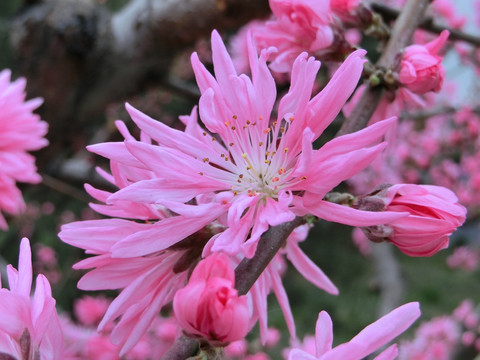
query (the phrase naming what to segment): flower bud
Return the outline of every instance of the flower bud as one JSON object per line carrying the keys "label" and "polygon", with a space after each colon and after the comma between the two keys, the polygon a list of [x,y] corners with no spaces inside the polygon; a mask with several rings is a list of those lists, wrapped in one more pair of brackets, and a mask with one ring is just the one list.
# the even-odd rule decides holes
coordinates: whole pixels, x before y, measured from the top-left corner
{"label": "flower bud", "polygon": [[411,256],[430,256],[442,249],[447,247],[450,234],[465,221],[466,209],[458,203],[458,199],[453,192],[443,187],[427,185],[404,184],[392,185],[383,184],[368,195],[356,199],[354,207],[362,210],[377,211],[404,212],[410,214],[404,217],[387,224],[362,228],[367,237],[374,242],[391,241],[404,253]]}
{"label": "flower bud", "polygon": [[399,74],[399,79],[402,84],[411,91],[418,94],[424,94],[430,91],[438,92],[442,87],[445,75],[445,70],[442,64],[442,57],[437,55],[449,36],[449,32],[445,29],[437,39],[424,45],[412,45],[407,47],[404,52]]}
{"label": "flower bud", "polygon": [[234,287],[234,272],[227,256],[223,254],[213,254],[200,262],[194,270],[188,284],[176,293],[173,302],[174,313],[181,327],[188,336],[205,339],[215,346],[223,346],[233,341],[243,339],[250,329],[250,312],[246,296],[238,296],[238,292]]}

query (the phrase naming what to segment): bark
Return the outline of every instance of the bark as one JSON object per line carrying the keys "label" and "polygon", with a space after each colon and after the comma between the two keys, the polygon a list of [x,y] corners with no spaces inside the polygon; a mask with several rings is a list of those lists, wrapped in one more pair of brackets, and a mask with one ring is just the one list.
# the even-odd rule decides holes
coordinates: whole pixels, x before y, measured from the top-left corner
{"label": "bark", "polygon": [[10,37],[15,59],[15,71],[28,79],[28,97],[42,96],[45,101],[39,113],[50,125],[49,139],[52,145],[45,152],[57,156],[60,151],[80,137],[94,133],[104,121],[104,110],[109,103],[123,101],[130,95],[139,93],[153,84],[157,85],[166,79],[173,59],[177,54],[203,37],[208,36],[214,28],[221,30],[237,27],[251,19],[266,16],[269,10],[267,0],[133,0],[117,13],[111,13],[95,0],[45,0],[25,6],[12,22]]}

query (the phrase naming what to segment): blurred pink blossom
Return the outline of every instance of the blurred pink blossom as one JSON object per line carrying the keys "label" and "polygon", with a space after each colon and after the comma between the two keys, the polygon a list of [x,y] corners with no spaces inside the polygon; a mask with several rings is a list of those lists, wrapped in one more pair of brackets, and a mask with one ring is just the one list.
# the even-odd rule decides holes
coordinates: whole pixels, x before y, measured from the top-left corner
{"label": "blurred pink blossom", "polygon": [[0,287],[0,346],[0,357],[18,359],[63,360],[63,336],[55,306],[55,301],[51,294],[51,289],[47,279],[42,275],[38,275],[35,286],[35,290],[31,298],[30,294],[32,286],[32,273],[31,250],[28,238],[23,238],[20,245],[20,250],[18,270],[9,265],[7,271],[10,290]]}
{"label": "blurred pink blossom", "polygon": [[456,247],[453,254],[447,258],[447,265],[452,268],[456,268],[471,272],[477,269],[480,260],[477,252],[465,246]]}
{"label": "blurred pink blossom", "polygon": [[84,296],[75,300],[74,307],[74,313],[76,317],[82,325],[89,326],[98,326],[102,318],[106,314],[107,309],[111,302],[110,300],[103,296]]}
{"label": "blurred pink blossom", "polygon": [[25,205],[20,190],[16,187],[16,182],[37,183],[41,181],[35,165],[35,158],[27,152],[38,150],[46,146],[48,142],[44,137],[47,132],[48,125],[32,112],[42,104],[42,99],[37,98],[25,101],[26,95],[25,91],[26,81],[22,78],[11,83],[11,74],[10,70],[2,70],[0,74],[0,195],[0,229],[7,229],[7,224],[1,212],[5,212],[12,215],[17,215],[25,210]]}

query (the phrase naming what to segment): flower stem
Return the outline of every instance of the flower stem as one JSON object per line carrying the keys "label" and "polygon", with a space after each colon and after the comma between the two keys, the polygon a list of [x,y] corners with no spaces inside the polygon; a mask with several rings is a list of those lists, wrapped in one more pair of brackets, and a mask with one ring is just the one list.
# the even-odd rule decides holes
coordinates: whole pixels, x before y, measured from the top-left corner
{"label": "flower stem", "polygon": [[[422,20],[430,0],[408,0],[394,25],[391,36],[380,58],[376,64],[379,68],[395,70],[400,64],[397,60],[398,55],[410,42],[414,32]],[[381,99],[383,92],[380,87],[373,87],[368,84],[359,101],[356,105],[350,116],[343,124],[337,135],[338,136],[354,132],[362,129],[367,126],[369,120],[379,103]]]}

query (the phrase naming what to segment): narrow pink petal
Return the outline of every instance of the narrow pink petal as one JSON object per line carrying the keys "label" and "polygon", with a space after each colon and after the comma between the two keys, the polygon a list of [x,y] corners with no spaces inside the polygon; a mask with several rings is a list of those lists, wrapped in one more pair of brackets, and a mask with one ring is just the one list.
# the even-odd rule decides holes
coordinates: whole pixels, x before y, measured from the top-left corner
{"label": "narrow pink petal", "polygon": [[200,61],[196,52],[191,54],[191,61],[193,70],[195,75],[196,81],[202,94],[209,88],[218,89],[218,85],[215,79]]}
{"label": "narrow pink petal", "polygon": [[332,321],[330,317],[326,311],[321,311],[319,314],[318,319],[316,323],[315,333],[316,353],[316,357],[319,358],[324,354],[332,349],[333,339],[333,326]]}
{"label": "narrow pink petal", "polygon": [[332,139],[319,149],[318,153],[323,157],[327,158],[334,155],[343,154],[363,148],[374,144],[384,137],[387,131],[395,125],[397,118],[393,117],[385,120],[380,121],[361,130],[350,134],[348,134]]}
{"label": "narrow pink petal", "polygon": [[204,216],[193,217],[177,216],[164,219],[152,225],[146,230],[137,232],[118,242],[112,246],[112,255],[115,257],[125,258],[137,256],[142,256],[166,249],[190,235],[201,229],[219,216],[225,210],[217,204],[215,208],[210,207],[208,213],[198,214]]}
{"label": "narrow pink petal", "polygon": [[319,267],[310,259],[307,256],[300,248],[297,243],[287,242],[286,249],[286,254],[288,258],[297,270],[305,279],[309,281],[314,285],[321,289],[331,294],[336,295],[339,293],[337,288]]}
{"label": "narrow pink petal", "polygon": [[29,298],[30,294],[32,285],[32,265],[30,243],[26,237],[21,240],[20,249],[18,269],[18,276],[17,283],[14,289],[10,289]]}
{"label": "narrow pink petal", "polygon": [[363,358],[386,344],[405,331],[421,314],[418,302],[412,302],[399,307],[389,313],[365,328],[348,343],[358,344],[365,347],[364,353],[358,358]]}
{"label": "narrow pink petal", "polygon": [[186,176],[184,178],[174,182],[161,178],[139,181],[131,185],[116,192],[109,197],[107,203],[113,204],[117,201],[130,201],[142,204],[152,204],[161,203],[161,200],[183,202],[187,202],[198,195],[202,193],[223,189],[218,182],[206,180],[203,184],[196,181]]}
{"label": "narrow pink petal", "polygon": [[299,349],[292,349],[289,353],[289,355],[288,360],[318,360],[318,358],[311,355],[306,352]]}
{"label": "narrow pink petal", "polygon": [[323,200],[305,207],[306,211],[325,220],[344,224],[352,226],[358,226],[363,227],[390,223],[396,220],[409,215],[409,213],[403,212],[389,212],[385,211],[381,212],[375,212],[358,210],[350,207],[329,202]]}
{"label": "narrow pink petal", "polygon": [[236,70],[228,52],[220,36],[216,30],[213,30],[211,35],[212,51],[212,58],[214,66],[215,76],[221,87],[222,87],[221,81],[227,82],[224,84],[228,86],[228,80],[231,75],[237,76]]}
{"label": "narrow pink petal", "polygon": [[159,145],[174,148],[192,156],[196,156],[200,153],[204,153],[205,157],[209,157],[212,149],[205,146],[205,144],[194,137],[184,132],[172,128],[164,124],[159,121],[155,120],[133,107],[127,103],[126,108],[132,119],[136,123],[138,127],[156,141]]}
{"label": "narrow pink petal", "polygon": [[114,160],[122,164],[129,166],[137,167],[142,168],[146,167],[126,149],[124,143],[114,142],[109,143],[103,143],[92,145],[87,146],[87,150],[96,154],[102,156],[111,160]]}
{"label": "narrow pink petal", "polygon": [[270,272],[271,276],[272,286],[273,284],[273,290],[281,308],[284,317],[291,337],[292,339],[296,339],[296,331],[295,324],[291,308],[289,302],[287,294],[281,280],[279,273],[274,270]]}
{"label": "narrow pink petal", "polygon": [[443,30],[438,37],[433,40],[425,45],[425,46],[429,51],[429,52],[433,54],[437,54],[442,48],[446,42],[450,34],[451,33],[447,30]]}
{"label": "narrow pink petal", "polygon": [[321,134],[326,127],[332,122],[339,112],[356,87],[363,69],[365,50],[357,50],[348,56],[348,57],[342,64],[322,91],[309,102],[308,109],[312,112],[308,123],[317,137]]}

